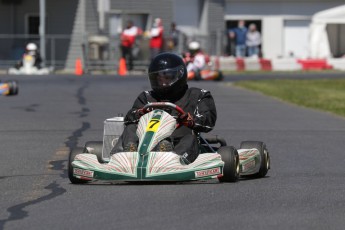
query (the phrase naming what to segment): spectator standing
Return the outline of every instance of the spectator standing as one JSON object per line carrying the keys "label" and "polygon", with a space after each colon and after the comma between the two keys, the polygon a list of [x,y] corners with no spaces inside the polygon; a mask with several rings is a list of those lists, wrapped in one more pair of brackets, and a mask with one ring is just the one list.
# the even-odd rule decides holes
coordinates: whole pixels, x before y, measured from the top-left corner
{"label": "spectator standing", "polygon": [[133,21],[129,20],[126,27],[121,34],[121,44],[122,58],[125,58],[127,63],[128,63],[128,69],[131,70],[133,69],[133,57],[132,50],[135,43],[135,41],[136,37],[142,33],[142,30],[139,28],[133,25]]}
{"label": "spectator standing", "polygon": [[244,20],[240,20],[238,23],[238,27],[229,31],[229,36],[231,40],[235,35],[236,49],[236,57],[242,58],[245,57],[246,51],[246,43],[247,29],[245,26],[245,22]]}
{"label": "spectator standing", "polygon": [[178,53],[178,47],[180,32],[176,27],[176,23],[172,21],[171,26],[169,33],[169,38],[167,46],[169,51],[173,52],[174,53]]}
{"label": "spectator standing", "polygon": [[232,56],[236,56],[236,52],[235,48],[236,44],[235,37],[236,37],[234,32],[231,29],[229,32],[229,55]]}
{"label": "spectator standing", "polygon": [[248,56],[251,57],[258,57],[259,55],[259,47],[261,43],[261,35],[259,31],[257,31],[256,25],[252,23],[252,24],[249,25],[249,29],[247,33],[246,43],[248,51]]}
{"label": "spectator standing", "polygon": [[151,60],[161,52],[162,52],[163,44],[163,38],[164,28],[162,24],[162,20],[160,18],[156,18],[154,21],[154,23],[152,28],[150,31],[150,44]]}

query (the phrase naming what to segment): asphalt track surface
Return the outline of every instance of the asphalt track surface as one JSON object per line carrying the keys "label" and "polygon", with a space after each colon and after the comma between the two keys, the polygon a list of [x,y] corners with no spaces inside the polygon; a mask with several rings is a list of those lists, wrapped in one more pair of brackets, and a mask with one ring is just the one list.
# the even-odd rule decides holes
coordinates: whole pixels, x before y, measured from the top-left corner
{"label": "asphalt track surface", "polygon": [[[218,111],[218,118],[216,126],[212,134],[222,136],[232,145],[238,147],[242,140],[260,140],[266,143],[271,155],[272,167],[266,178],[220,184],[216,181],[186,183],[150,184],[108,184],[74,185],[69,182],[66,172],[67,160],[69,150],[90,140],[102,140],[103,120],[127,111],[140,91],[149,89],[148,81],[142,77],[96,76],[19,76],[13,77],[3,76],[2,79],[18,79],[20,88],[18,97],[0,97],[1,110],[0,141],[0,229],[257,229],[344,229],[345,223],[345,140],[345,119],[326,113],[300,107],[232,86],[231,81],[245,79],[253,76],[226,77],[228,82],[193,82],[189,85],[209,89],[214,96]],[[291,76],[286,77],[302,78],[306,76]],[[270,78],[275,75],[270,75],[259,78]]]}

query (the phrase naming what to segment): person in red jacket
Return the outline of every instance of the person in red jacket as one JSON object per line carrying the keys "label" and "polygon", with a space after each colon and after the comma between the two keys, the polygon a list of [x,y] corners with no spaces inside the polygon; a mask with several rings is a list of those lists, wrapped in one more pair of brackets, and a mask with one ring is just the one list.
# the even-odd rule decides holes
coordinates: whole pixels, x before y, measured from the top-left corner
{"label": "person in red jacket", "polygon": [[160,18],[156,18],[154,21],[154,23],[152,28],[150,31],[150,44],[151,60],[161,52],[162,52],[163,46],[163,38],[164,28],[162,25],[162,21]]}
{"label": "person in red jacket", "polygon": [[136,37],[142,33],[141,29],[133,25],[133,21],[129,20],[126,27],[121,34],[121,44],[122,58],[125,58],[127,63],[128,63],[128,69],[131,70],[133,69],[133,60],[132,49],[135,43],[135,41]]}

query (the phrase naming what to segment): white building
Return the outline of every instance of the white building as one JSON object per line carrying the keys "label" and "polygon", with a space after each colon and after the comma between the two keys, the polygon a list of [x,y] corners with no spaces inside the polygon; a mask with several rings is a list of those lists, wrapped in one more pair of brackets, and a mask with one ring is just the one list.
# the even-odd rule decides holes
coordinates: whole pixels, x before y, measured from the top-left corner
{"label": "white building", "polygon": [[304,58],[309,57],[309,28],[313,15],[320,11],[345,4],[344,0],[287,0],[240,0],[226,0],[225,14],[224,18],[228,23],[234,21],[242,19],[256,22],[260,24],[263,39],[262,46],[262,53],[265,58],[274,58],[294,56],[295,57]]}
{"label": "white building", "polygon": [[[57,1],[46,1],[46,23],[47,27],[46,58],[49,63],[59,62],[66,68],[73,68],[75,59],[83,55],[82,46],[92,36],[101,34],[111,37],[112,49],[118,48],[113,41],[118,35],[127,19],[133,19],[135,24],[147,30],[151,27],[153,18],[159,17],[163,19],[166,35],[168,34],[171,21],[176,22],[179,29],[185,33],[190,39],[200,39],[208,53],[220,55],[229,53],[227,30],[236,26],[238,20],[246,20],[247,24],[255,22],[262,34],[262,56],[271,59],[293,56],[299,58],[305,58],[310,56],[310,25],[314,14],[338,6],[345,4],[344,0],[209,0],[75,0],[61,0]],[[18,48],[22,47],[29,38],[38,40],[39,0],[1,0],[0,5],[0,18],[3,23],[0,24],[0,62],[18,56]],[[331,25],[328,29],[332,37],[329,41],[333,56],[342,56],[345,52],[344,46],[334,44],[340,42],[345,30]],[[11,35],[16,35],[17,39],[12,39]]]}

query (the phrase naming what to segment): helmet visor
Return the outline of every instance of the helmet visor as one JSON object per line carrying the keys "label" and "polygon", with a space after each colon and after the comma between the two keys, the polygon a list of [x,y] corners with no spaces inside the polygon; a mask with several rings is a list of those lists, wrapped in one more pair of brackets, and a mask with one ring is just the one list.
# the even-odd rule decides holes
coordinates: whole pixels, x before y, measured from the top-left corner
{"label": "helmet visor", "polygon": [[183,77],[184,73],[184,69],[182,65],[179,66],[175,68],[167,69],[149,73],[149,78],[151,85],[152,89],[160,89],[167,88],[171,86],[181,78]]}

